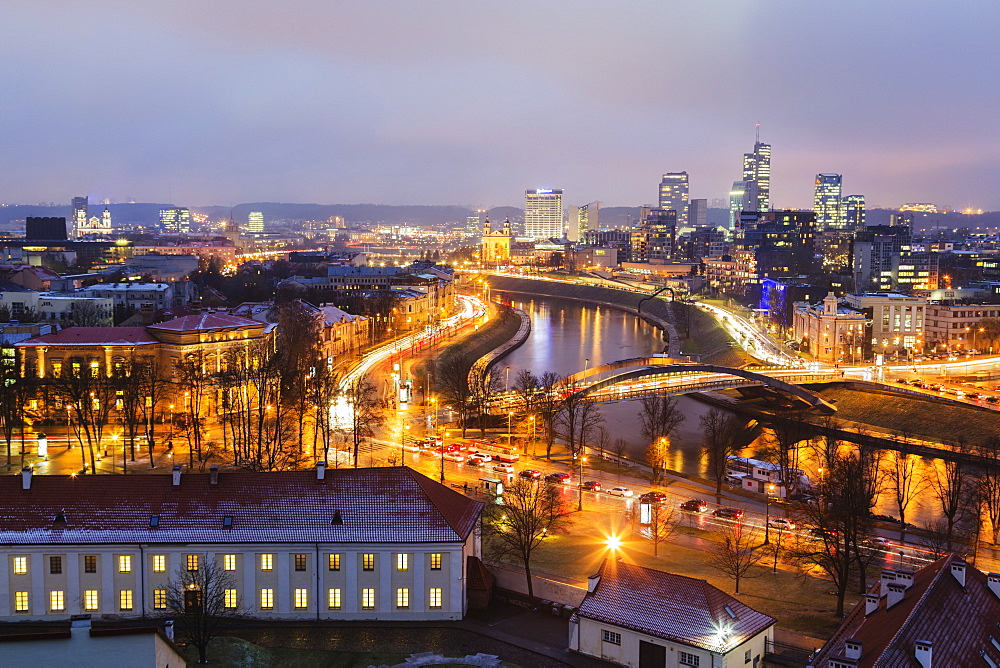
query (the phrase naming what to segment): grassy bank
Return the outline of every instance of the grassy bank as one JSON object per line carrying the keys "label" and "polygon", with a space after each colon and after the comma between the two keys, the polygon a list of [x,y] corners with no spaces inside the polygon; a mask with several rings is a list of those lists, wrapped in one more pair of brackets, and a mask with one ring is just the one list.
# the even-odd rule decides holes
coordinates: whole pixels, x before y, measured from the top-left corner
{"label": "grassy bank", "polygon": [[510,308],[501,307],[485,325],[446,345],[435,354],[414,367],[415,376],[426,373],[428,364],[442,364],[455,359],[462,359],[468,370],[476,360],[513,338],[520,328],[521,321]]}

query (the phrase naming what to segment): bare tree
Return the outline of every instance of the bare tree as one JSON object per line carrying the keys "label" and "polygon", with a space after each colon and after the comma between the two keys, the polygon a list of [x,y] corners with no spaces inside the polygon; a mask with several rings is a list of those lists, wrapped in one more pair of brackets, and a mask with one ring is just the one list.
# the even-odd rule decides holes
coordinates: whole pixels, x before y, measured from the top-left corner
{"label": "bare tree", "polygon": [[722,485],[725,478],[730,455],[738,453],[742,448],[743,439],[746,431],[745,426],[737,415],[717,408],[712,408],[698,419],[702,432],[702,447],[707,457],[709,470],[716,483],[716,494],[717,500],[721,498]]}
{"label": "bare tree", "polygon": [[469,364],[458,355],[446,355],[439,363],[434,366],[434,374],[444,402],[450,404],[454,410],[458,412],[463,439],[466,435],[471,411],[471,397],[468,374]]}
{"label": "bare tree", "polygon": [[477,420],[481,435],[485,437],[487,422],[489,415],[489,405],[502,386],[501,373],[498,367],[487,367],[483,364],[478,363],[473,365],[468,374],[468,384],[471,404],[477,416]]}
{"label": "bare tree", "polygon": [[626,455],[629,449],[629,443],[625,438],[617,437],[612,444],[612,450],[616,456],[619,475],[627,468],[625,463]]}
{"label": "bare tree", "polygon": [[12,445],[14,438],[14,432],[19,429],[23,435],[26,419],[28,401],[38,387],[38,377],[29,370],[22,375],[20,365],[11,360],[11,364],[0,362],[0,385],[3,389],[0,393],[0,431],[5,442],[6,458],[6,468],[10,468],[12,464]]}
{"label": "bare tree", "polygon": [[378,403],[375,397],[376,390],[374,385],[363,376],[351,382],[344,390],[344,394],[351,408],[351,431],[353,450],[353,464],[356,469],[359,465],[360,447],[364,440],[375,435],[376,430],[384,423],[385,419],[378,407]]}
{"label": "bare tree", "polygon": [[917,475],[919,460],[916,456],[897,451],[893,455],[892,459],[885,468],[885,473],[888,484],[892,490],[900,521],[900,542],[905,542],[906,530],[906,512],[913,499],[918,497],[927,487],[926,481]]}
{"label": "bare tree", "polygon": [[658,546],[670,540],[677,531],[677,508],[673,505],[665,505],[659,502],[650,503],[649,523],[646,531],[653,545],[653,555],[658,557]]}
{"label": "bare tree", "polygon": [[139,386],[139,391],[143,399],[140,405],[140,409],[146,431],[146,436],[150,468],[155,468],[154,457],[157,411],[167,397],[171,389],[171,383],[164,376],[156,359],[152,357],[147,357],[142,359],[140,364],[133,366],[133,373],[137,378]]}
{"label": "bare tree", "polygon": [[[933,473],[929,476],[928,483],[934,496],[938,501],[941,513],[945,520],[945,536],[950,543],[954,537],[956,526],[961,522],[963,513],[967,510],[970,500],[968,496],[973,490],[968,478],[967,466],[958,460],[942,460],[940,466],[933,467]],[[968,452],[967,444],[961,442],[955,448],[960,452]]]}
{"label": "bare tree", "polygon": [[279,302],[276,307],[278,323],[278,354],[276,360],[281,380],[281,397],[295,424],[297,450],[301,454],[303,450],[306,415],[311,412],[309,382],[320,366],[326,366],[320,347],[321,330],[323,325],[322,312],[301,300]]}
{"label": "bare tree", "polygon": [[318,447],[322,446],[322,461],[328,465],[328,456],[334,429],[330,414],[331,406],[336,400],[339,390],[339,380],[336,373],[325,364],[321,364],[309,378],[307,389],[307,398],[312,409],[313,423],[313,457],[319,460]]}
{"label": "bare tree", "polygon": [[669,439],[686,418],[678,406],[678,401],[676,397],[667,395],[658,395],[640,399],[641,408],[638,414],[643,434],[649,442],[655,441],[664,436]]}
{"label": "bare tree", "polygon": [[767,442],[767,454],[772,461],[778,465],[781,482],[787,490],[792,491],[799,485],[798,464],[799,449],[797,444],[809,438],[809,433],[805,415],[801,413],[793,413],[769,424],[770,432]]}
{"label": "bare tree", "polygon": [[758,548],[760,544],[759,533],[755,528],[738,521],[727,525],[718,535],[709,555],[709,563],[725,575],[733,579],[735,583],[734,593],[739,595],[741,580],[748,578],[754,566],[760,563],[766,553]]}
{"label": "bare tree", "polygon": [[98,306],[93,300],[81,300],[73,303],[71,312],[70,325],[77,327],[99,327],[111,325],[111,315]]}
{"label": "bare tree", "polygon": [[651,468],[652,476],[651,483],[654,485],[659,482],[667,466],[670,444],[670,439],[664,435],[655,439],[647,446],[645,454],[647,462]]}
{"label": "bare tree", "polygon": [[207,649],[212,640],[219,636],[230,622],[246,614],[249,607],[238,597],[236,578],[216,562],[202,559],[196,570],[179,569],[168,585],[166,596],[167,607],[177,618],[177,629],[180,635],[197,648],[200,663],[207,663]]}
{"label": "bare tree", "polygon": [[546,438],[546,457],[550,458],[556,435],[556,417],[561,405],[561,391],[562,379],[556,372],[547,371],[538,376],[539,392],[535,405],[542,419]]}
{"label": "bare tree", "polygon": [[182,412],[183,418],[181,422],[184,428],[188,443],[189,457],[189,467],[195,466],[193,460],[196,454],[199,462],[203,464],[202,449],[202,436],[205,430],[204,409],[212,375],[206,368],[206,360],[203,352],[199,350],[185,354],[176,364],[177,385],[183,393]]}
{"label": "bare tree", "polygon": [[80,449],[84,468],[96,473],[96,452],[101,448],[104,432],[108,424],[116,397],[116,388],[102,368],[99,360],[92,360],[79,356],[73,356],[63,362],[59,375],[52,379],[52,388],[57,396],[67,408],[72,410],[75,418],[72,427],[81,443],[86,443],[86,450]]}
{"label": "bare tree", "polygon": [[986,514],[990,518],[991,534],[991,542],[996,546],[1000,541],[1000,437],[990,435],[981,445],[978,449],[978,453],[983,457],[984,463],[978,474],[978,493]]}
{"label": "bare tree", "polygon": [[528,415],[533,413],[539,390],[539,379],[530,370],[522,369],[516,374],[512,388],[518,398],[519,406],[519,412]]}
{"label": "bare tree", "polygon": [[532,553],[549,537],[566,529],[569,523],[569,515],[562,500],[561,490],[551,483],[516,478],[504,488],[503,503],[488,503],[483,515],[483,532],[487,550],[495,556],[516,558],[524,566],[527,582],[528,595],[533,598],[533,585],[530,567]]}

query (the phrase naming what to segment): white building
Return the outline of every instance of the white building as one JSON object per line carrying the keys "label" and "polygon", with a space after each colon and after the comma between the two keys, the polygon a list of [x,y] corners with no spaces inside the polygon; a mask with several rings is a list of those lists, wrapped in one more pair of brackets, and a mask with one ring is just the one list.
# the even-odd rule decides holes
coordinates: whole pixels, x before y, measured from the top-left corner
{"label": "white building", "polygon": [[563,205],[562,201],[563,189],[528,189],[525,196],[525,234],[532,239],[539,240],[553,238],[560,238],[564,237]]}
{"label": "white building", "polygon": [[248,217],[248,225],[247,230],[248,234],[262,234],[264,231],[264,216],[262,212],[249,212]]}
{"label": "white building", "polygon": [[599,574],[591,577],[585,598],[570,621],[569,649],[623,666],[663,666],[689,668],[761,666],[776,620],[751,608],[704,581],[607,559]]}
{"label": "white building", "polygon": [[148,283],[140,282],[104,283],[95,284],[78,292],[82,295],[112,299],[115,306],[131,307],[138,310],[144,305],[150,304],[155,306],[158,310],[184,305],[193,299],[195,292],[194,284],[187,281]]}
{"label": "white building", "polygon": [[183,571],[193,571],[212,561],[231,579],[225,596],[253,617],[275,619],[460,620],[466,611],[466,569],[481,557],[478,526],[483,505],[406,467],[327,470],[319,463],[315,471],[182,473],[177,466],[172,475],[114,476],[33,476],[29,468],[19,476],[0,476],[0,554],[0,621],[61,620],[76,614],[113,615],[128,618],[166,614],[167,591]]}

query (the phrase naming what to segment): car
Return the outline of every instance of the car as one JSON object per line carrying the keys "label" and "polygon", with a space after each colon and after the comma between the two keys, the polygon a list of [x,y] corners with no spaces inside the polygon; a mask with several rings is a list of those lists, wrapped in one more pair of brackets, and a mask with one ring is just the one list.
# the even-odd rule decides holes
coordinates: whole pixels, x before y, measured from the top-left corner
{"label": "car", "polygon": [[490,462],[493,460],[493,456],[489,454],[479,452],[471,453],[470,459],[473,458],[481,459],[484,462]]}
{"label": "car", "polygon": [[803,492],[794,494],[789,497],[789,500],[804,503],[814,502],[817,498],[813,495],[808,493]]}
{"label": "car", "polygon": [[970,399],[978,400],[984,397],[983,393],[978,391],[974,391],[966,393],[966,396]]}
{"label": "car", "polygon": [[838,531],[834,530],[826,530],[820,527],[811,527],[809,530],[809,534],[813,536],[822,538],[831,537],[838,537]]}
{"label": "car", "polygon": [[658,491],[651,491],[641,495],[639,498],[640,502],[649,504],[652,503],[661,503],[667,499],[667,495]]}
{"label": "car", "polygon": [[592,491],[596,492],[601,490],[602,486],[600,482],[596,481],[585,481],[582,486],[585,490]]}
{"label": "car", "polygon": [[485,466],[487,461],[475,456],[473,456],[468,459],[466,463],[470,466],[479,467]]}
{"label": "car", "polygon": [[708,510],[708,506],[707,503],[699,499],[691,499],[680,504],[680,509],[693,512],[704,512]]}
{"label": "car", "polygon": [[531,469],[526,469],[519,472],[519,477],[526,479],[532,480],[536,480],[542,477],[542,473],[540,471]]}
{"label": "car", "polygon": [[867,542],[873,547],[880,549],[888,549],[892,547],[892,544],[890,540],[882,536],[872,536]]}
{"label": "car", "polygon": [[633,497],[633,491],[626,487],[615,487],[608,490],[608,494],[612,496]]}
{"label": "car", "polygon": [[503,473],[508,474],[513,474],[515,471],[514,467],[508,464],[504,463],[500,463],[493,466],[492,469],[494,471]]}
{"label": "car", "polygon": [[782,530],[793,530],[797,527],[792,521],[785,518],[770,518],[767,522],[769,526]]}
{"label": "car", "polygon": [[993,395],[985,397],[985,400],[990,403],[1000,403],[1000,396]]}
{"label": "car", "polygon": [[458,452],[446,452],[441,456],[445,459],[450,461],[461,462],[465,461],[465,456]]}
{"label": "car", "polygon": [[712,512],[713,516],[723,518],[734,519],[738,519],[742,518],[744,511],[735,508],[727,507],[721,507]]}
{"label": "car", "polygon": [[562,484],[569,484],[571,480],[571,476],[567,473],[555,472],[547,475],[545,479],[551,482]]}

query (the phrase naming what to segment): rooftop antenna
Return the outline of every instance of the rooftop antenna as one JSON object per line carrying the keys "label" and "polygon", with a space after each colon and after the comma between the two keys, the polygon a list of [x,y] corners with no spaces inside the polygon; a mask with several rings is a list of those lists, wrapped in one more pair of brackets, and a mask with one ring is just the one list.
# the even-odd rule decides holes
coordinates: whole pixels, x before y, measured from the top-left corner
{"label": "rooftop antenna", "polygon": [[756,128],[756,132],[755,143],[759,143],[759,137],[760,123],[758,122],[755,127]]}

